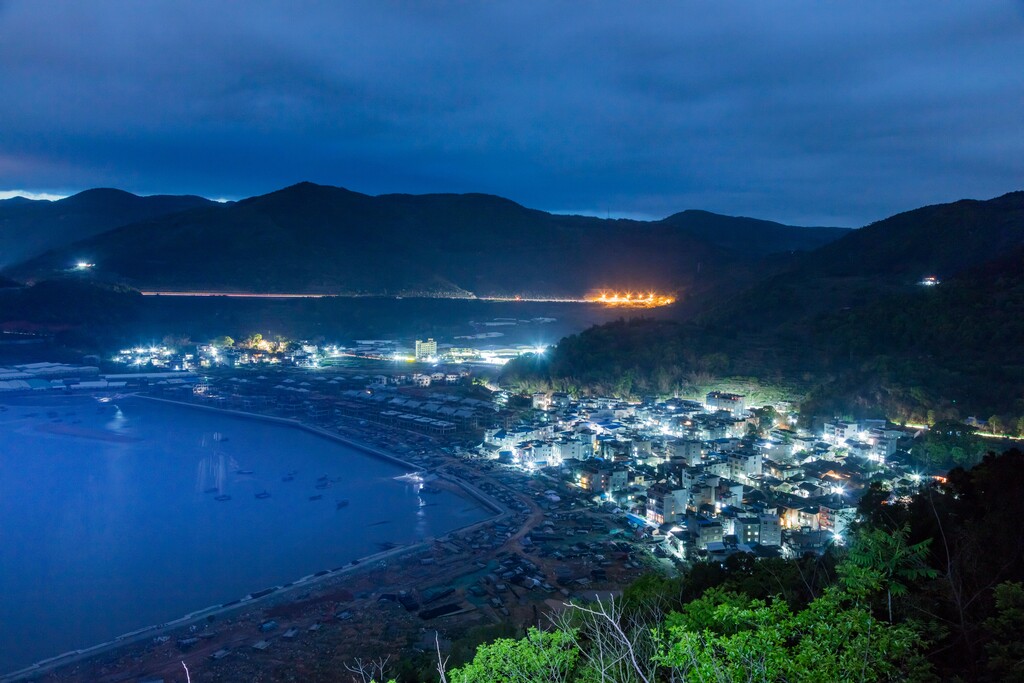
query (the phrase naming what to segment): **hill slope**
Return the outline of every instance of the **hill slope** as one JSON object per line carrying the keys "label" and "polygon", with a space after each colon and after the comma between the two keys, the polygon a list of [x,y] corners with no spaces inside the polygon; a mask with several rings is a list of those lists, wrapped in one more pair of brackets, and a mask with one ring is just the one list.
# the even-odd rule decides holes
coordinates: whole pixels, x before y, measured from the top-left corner
{"label": "hill slope", "polygon": [[[547,364],[512,363],[506,372],[509,380],[634,394],[691,391],[715,377],[743,375],[783,384],[801,382],[808,391],[807,408],[821,415],[879,413],[921,422],[930,417],[958,418],[998,414],[1015,420],[1024,414],[1024,195],[1017,192],[987,201],[964,201],[906,212],[854,232],[795,260],[789,267],[728,300],[694,324],[647,321],[610,324],[561,341]],[[937,288],[916,285],[922,276],[934,273],[944,280]]]}
{"label": "hill slope", "polygon": [[763,256],[790,251],[810,251],[851,233],[850,229],[829,227],[795,227],[755,218],[725,216],[701,210],[686,210],[663,219],[660,223],[674,227],[696,238],[707,241],[720,247]]}
{"label": "hill slope", "polygon": [[115,189],[93,189],[56,201],[31,200],[16,198],[0,201],[0,268],[29,259],[46,251],[88,238],[126,224],[159,217],[185,210],[212,205],[211,201],[195,196],[177,196],[163,195],[143,197]]}
{"label": "hill slope", "polygon": [[14,272],[39,276],[60,267],[73,253],[88,253],[106,275],[145,288],[202,288],[220,290],[443,294],[579,296],[594,288],[700,290],[771,251],[771,241],[755,239],[758,230],[772,230],[786,251],[796,246],[814,247],[840,233],[700,213],[696,220],[683,214],[656,223],[548,214],[498,197],[478,194],[394,195],[370,196],[337,188],[306,183],[238,202],[128,225],[34,260]]}
{"label": "hill slope", "polygon": [[1024,245],[1024,192],[1013,192],[987,201],[963,200],[953,203],[929,206],[899,214],[854,231],[812,252],[800,255],[787,268],[719,306],[707,317],[710,324],[754,330],[789,330],[797,335],[809,333],[805,325],[817,315],[865,305],[872,301],[916,289],[922,278],[935,275],[943,280],[1005,255]]}

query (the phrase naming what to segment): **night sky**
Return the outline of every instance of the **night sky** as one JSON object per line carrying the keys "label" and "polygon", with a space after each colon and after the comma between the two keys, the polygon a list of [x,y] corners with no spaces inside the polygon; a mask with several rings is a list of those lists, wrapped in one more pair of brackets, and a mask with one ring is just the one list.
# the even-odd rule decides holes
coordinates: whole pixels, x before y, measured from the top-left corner
{"label": "night sky", "polygon": [[659,218],[687,207],[796,223],[855,226],[921,205],[967,197],[986,198],[1024,187],[1024,1],[918,2],[532,2],[254,2],[101,0],[97,2],[0,1],[0,190],[64,194],[95,186],[113,186],[139,193],[192,193],[214,198],[240,198],[306,180],[368,192],[488,192],[545,210]]}

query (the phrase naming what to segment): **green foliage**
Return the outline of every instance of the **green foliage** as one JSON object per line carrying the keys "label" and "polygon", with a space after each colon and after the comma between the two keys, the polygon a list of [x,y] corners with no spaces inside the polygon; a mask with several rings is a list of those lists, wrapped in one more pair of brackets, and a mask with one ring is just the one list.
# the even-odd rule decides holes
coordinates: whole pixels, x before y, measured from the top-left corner
{"label": "green foliage", "polygon": [[923,680],[927,672],[915,654],[919,644],[918,633],[906,626],[892,626],[876,620],[864,609],[847,605],[838,592],[830,591],[800,612],[793,613],[783,601],[764,602],[733,594],[710,593],[689,606],[686,612],[668,621],[658,632],[660,649],[656,659],[682,681],[848,681]]}
{"label": "green foliage", "polygon": [[525,638],[518,640],[500,639],[479,648],[472,662],[450,672],[447,677],[451,683],[547,683],[570,680],[579,659],[579,652],[576,648],[573,634],[561,631],[544,632],[532,627]]}
{"label": "green foliage", "polygon": [[986,647],[988,656],[988,671],[994,680],[1024,682],[1024,640],[1020,637],[1024,630],[1024,584],[1017,582],[1005,582],[995,587],[995,614],[985,622],[985,627],[992,638]]}
{"label": "green foliage", "polygon": [[[457,639],[453,640],[449,663],[453,666],[459,666],[472,661],[478,648],[483,645],[501,639],[513,639],[522,634],[522,629],[516,627],[511,621],[503,621],[497,624],[488,624],[471,628],[463,635]],[[436,660],[432,664],[436,669]]]}
{"label": "green foliage", "polygon": [[928,469],[945,471],[954,467],[970,467],[979,463],[987,450],[985,442],[975,435],[976,428],[950,420],[944,420],[935,423],[913,447],[911,453],[915,462]]}
{"label": "green foliage", "polygon": [[[933,482],[907,502],[892,502],[884,490],[872,488],[861,503],[862,519],[833,574],[830,555],[820,559],[754,561],[739,555],[724,563],[697,563],[683,578],[645,577],[626,589],[612,620],[563,621],[558,630],[543,636],[533,630],[528,640],[504,640],[484,647],[458,680],[528,681],[532,680],[599,681],[598,670],[615,671],[610,680],[743,681],[902,681],[933,680],[933,671],[944,680],[1020,681],[1024,651],[1024,529],[1019,521],[1024,518],[1024,452],[1013,450],[1000,455],[989,454],[972,470],[953,469],[945,482]],[[614,644],[611,669],[599,669]],[[633,650],[621,648],[623,634],[628,635]],[[640,637],[642,625],[652,637]]]}
{"label": "green foliage", "polygon": [[873,592],[880,590],[885,593],[889,623],[893,622],[893,611],[892,598],[906,595],[912,582],[927,578],[934,578],[938,573],[926,564],[930,538],[912,545],[907,541],[910,531],[909,524],[898,529],[872,528],[861,529],[852,541],[846,560],[838,566],[840,584],[848,594],[860,603],[865,602]]}

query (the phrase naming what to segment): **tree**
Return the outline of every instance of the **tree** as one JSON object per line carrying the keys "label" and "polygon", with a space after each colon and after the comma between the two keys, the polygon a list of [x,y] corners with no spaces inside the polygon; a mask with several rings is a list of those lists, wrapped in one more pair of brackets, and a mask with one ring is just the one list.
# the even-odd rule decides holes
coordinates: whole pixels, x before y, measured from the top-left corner
{"label": "tree", "polygon": [[471,662],[448,673],[447,680],[451,683],[555,683],[571,681],[580,655],[573,633],[560,631],[546,632],[531,627],[524,639],[499,639],[488,645],[481,646]]}
{"label": "tree", "polygon": [[866,609],[850,604],[848,595],[832,587],[805,609],[795,613],[781,600],[753,600],[740,594],[712,591],[666,620],[665,626],[657,628],[655,638],[659,646],[656,662],[668,669],[670,679],[698,683],[736,681],[764,682],[787,681],[905,681],[926,679],[927,668],[917,655],[920,637],[910,626],[880,623]]}
{"label": "tree", "polygon": [[1005,582],[995,587],[996,614],[985,622],[985,628],[989,631],[991,639],[986,648],[988,656],[988,669],[994,680],[1024,682],[1024,642],[1021,635],[1024,631],[1024,585],[1018,582]]}
{"label": "tree", "polygon": [[661,620],[650,618],[657,613],[658,607],[652,604],[643,609],[628,611],[623,610],[621,601],[599,599],[592,603],[566,605],[567,609],[555,621],[561,632],[569,635],[580,654],[580,670],[576,679],[597,683],[650,683],[655,680],[657,664],[654,658],[656,647],[649,625]]}
{"label": "tree", "polygon": [[938,573],[926,564],[930,539],[912,545],[907,541],[911,529],[907,523],[898,529],[872,528],[861,529],[852,542],[846,561],[837,567],[841,583],[852,596],[858,599],[866,599],[876,588],[885,591],[889,623],[893,623],[892,597],[907,595],[909,582],[925,578],[934,578]]}

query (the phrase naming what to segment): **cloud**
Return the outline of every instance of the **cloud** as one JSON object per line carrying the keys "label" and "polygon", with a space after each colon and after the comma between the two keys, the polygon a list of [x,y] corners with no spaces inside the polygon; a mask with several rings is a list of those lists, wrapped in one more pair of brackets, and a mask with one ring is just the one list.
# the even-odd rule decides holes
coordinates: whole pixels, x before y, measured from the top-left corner
{"label": "cloud", "polygon": [[67,197],[69,195],[63,194],[57,194],[45,192],[34,192],[23,190],[0,190],[0,200],[4,200],[19,197],[32,200],[37,200],[56,201]]}
{"label": "cloud", "polygon": [[306,179],[369,192],[489,191],[541,209],[573,208],[599,214],[664,216],[689,207],[809,224],[857,225],[917,205],[1019,189],[1024,172],[1024,139],[1018,122],[1024,99],[1021,3],[998,0],[940,4],[918,0],[905,3],[649,3],[530,1],[512,3],[288,2],[245,3],[191,0],[147,3],[119,0],[78,6],[47,0],[6,2],[0,20],[0,184],[17,187],[85,187],[110,184],[141,193],[186,192],[212,196],[247,196]]}

